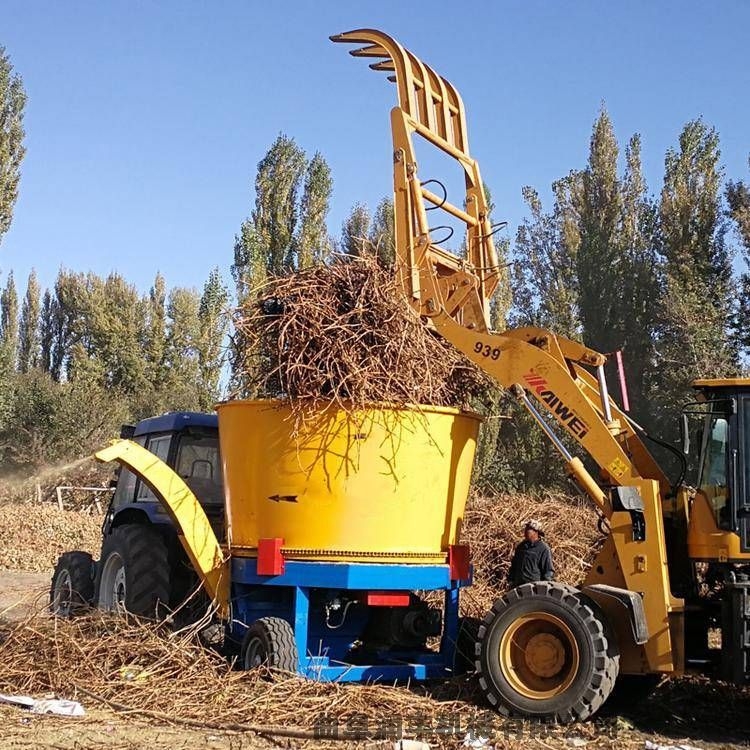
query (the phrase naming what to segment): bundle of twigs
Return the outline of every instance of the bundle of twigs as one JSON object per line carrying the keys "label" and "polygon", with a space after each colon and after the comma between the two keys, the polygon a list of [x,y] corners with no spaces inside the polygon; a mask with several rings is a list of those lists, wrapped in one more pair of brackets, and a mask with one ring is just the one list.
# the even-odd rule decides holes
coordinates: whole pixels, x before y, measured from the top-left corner
{"label": "bundle of twigs", "polygon": [[354,258],[346,256],[328,264],[272,279],[235,313],[235,373],[239,374],[235,397],[261,396],[290,398],[293,402],[327,400],[350,410],[377,402],[424,404],[464,407],[487,383],[481,372],[455,349],[428,329],[407,304],[391,270],[382,267],[373,256]]}
{"label": "bundle of twigs", "polygon": [[503,494],[496,496],[483,496],[473,493],[467,505],[461,537],[461,541],[470,545],[474,567],[474,584],[463,592],[462,604],[465,614],[483,617],[496,599],[508,586],[507,575],[516,545],[521,541],[523,524],[530,518],[540,520],[545,531],[545,538],[552,550],[556,581],[573,585],[580,585],[589,569],[604,538],[597,529],[597,516],[589,500],[559,496],[539,496],[519,494]]}

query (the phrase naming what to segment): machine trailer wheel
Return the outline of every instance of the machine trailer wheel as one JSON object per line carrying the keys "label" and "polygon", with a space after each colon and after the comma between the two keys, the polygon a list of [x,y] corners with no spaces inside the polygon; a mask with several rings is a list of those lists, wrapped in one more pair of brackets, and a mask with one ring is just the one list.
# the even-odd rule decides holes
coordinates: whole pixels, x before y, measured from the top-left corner
{"label": "machine trailer wheel", "polygon": [[242,663],[246,670],[262,666],[290,673],[297,673],[298,667],[298,653],[293,630],[290,624],[284,619],[275,617],[265,617],[253,622],[248,629],[243,640],[241,653]]}
{"label": "machine trailer wheel", "polygon": [[160,619],[164,614],[162,607],[168,604],[170,592],[170,571],[166,546],[159,532],[145,524],[125,524],[114,529],[104,542],[98,572],[97,598],[99,608],[106,611],[125,611],[138,616]]}
{"label": "machine trailer wheel", "polygon": [[603,614],[596,604],[572,587],[551,582],[538,582],[517,587],[495,602],[479,631],[480,644],[477,665],[480,685],[488,701],[501,713],[564,722],[586,719],[599,709],[611,692],[619,670],[619,657],[608,637],[609,630]]}
{"label": "machine trailer wheel", "polygon": [[63,553],[58,560],[52,579],[50,591],[50,611],[56,616],[66,618],[79,614],[89,608],[94,598],[93,561],[92,557],[89,553],[77,551]]}

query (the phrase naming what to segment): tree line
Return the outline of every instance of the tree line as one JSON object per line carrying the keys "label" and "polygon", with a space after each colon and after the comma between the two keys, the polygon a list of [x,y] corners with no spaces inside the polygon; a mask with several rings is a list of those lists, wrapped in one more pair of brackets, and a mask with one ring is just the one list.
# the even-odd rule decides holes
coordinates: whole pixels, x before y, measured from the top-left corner
{"label": "tree line", "polygon": [[[623,352],[632,417],[650,433],[672,442],[677,439],[678,417],[682,405],[693,399],[690,386],[692,379],[747,374],[750,354],[750,274],[750,191],[747,182],[726,180],[721,160],[719,134],[700,118],[684,124],[676,145],[666,152],[662,184],[650,191],[642,173],[640,136],[635,133],[621,149],[606,109],[602,109],[592,127],[587,164],[562,176],[551,184],[552,203],[544,208],[537,190],[529,186],[522,188],[528,214],[519,227],[510,249],[513,302],[504,312],[510,325],[545,327],[606,354]],[[485,454],[501,458],[485,466],[483,481],[518,488],[551,482],[550,446],[540,443],[524,418],[497,424]],[[619,397],[615,370],[609,365],[611,394]],[[514,456],[520,446],[523,461],[502,461],[503,456]]]}
{"label": "tree line", "polygon": [[[543,326],[607,354],[620,350],[624,355],[633,418],[653,433],[674,440],[678,409],[689,397],[692,378],[746,373],[750,346],[750,179],[728,180],[722,166],[718,132],[699,118],[685,124],[675,145],[666,152],[660,185],[647,186],[641,164],[641,138],[636,133],[621,146],[605,108],[592,125],[587,162],[551,183],[549,205],[543,205],[539,189],[528,185],[521,189],[528,211],[514,235],[498,243],[501,257],[509,266],[508,284],[493,304],[493,326]],[[42,291],[33,273],[20,295],[12,273],[7,273],[0,294],[0,465],[15,466],[81,453],[111,433],[117,423],[170,409],[209,409],[232,376],[226,365],[228,307],[243,303],[268,277],[331,261],[334,254],[375,253],[386,266],[394,260],[393,203],[386,197],[372,210],[360,202],[353,205],[336,237],[330,234],[327,222],[333,186],[332,172],[321,153],[308,154],[288,135],[280,134],[256,166],[253,203],[235,238],[229,271],[235,287],[230,295],[217,268],[210,272],[202,291],[168,287],[160,274],[145,295],[123,277],[61,270],[52,288]],[[481,438],[475,478],[480,485],[516,489],[549,485],[559,474],[551,447],[499,389],[490,389],[475,407],[488,416]],[[4,51],[0,51],[0,242],[11,221],[23,155],[23,88]]]}
{"label": "tree line", "polygon": [[119,424],[173,409],[210,410],[220,396],[223,357],[228,324],[229,294],[216,267],[210,272],[201,292],[191,288],[175,287],[168,291],[164,277],[158,273],[148,293],[141,296],[134,285],[115,272],[107,276],[60,270],[53,287],[42,293],[34,271],[30,274],[21,300],[11,271],[0,294],[0,464],[8,468],[65,458],[110,436]]}

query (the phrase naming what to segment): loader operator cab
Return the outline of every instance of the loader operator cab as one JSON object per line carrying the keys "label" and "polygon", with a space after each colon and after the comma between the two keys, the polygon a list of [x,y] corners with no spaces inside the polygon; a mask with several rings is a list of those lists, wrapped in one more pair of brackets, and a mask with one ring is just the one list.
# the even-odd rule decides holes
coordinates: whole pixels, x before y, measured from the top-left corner
{"label": "loader operator cab", "polygon": [[750,562],[750,379],[724,379],[720,380],[698,380],[693,383],[698,392],[697,403],[686,406],[686,412],[697,426],[687,444],[695,463],[695,495],[692,501],[688,538],[691,559],[712,562]]}
{"label": "loader operator cab", "polygon": [[[124,425],[121,435],[146,448],[173,469],[188,486],[204,509],[219,540],[224,539],[224,509],[223,486],[218,434],[217,415],[188,412],[173,412],[143,420],[134,427]],[[144,522],[167,527],[173,526],[171,520],[151,488],[128,469],[122,468],[118,474],[114,496],[104,523],[104,533],[121,524]]]}

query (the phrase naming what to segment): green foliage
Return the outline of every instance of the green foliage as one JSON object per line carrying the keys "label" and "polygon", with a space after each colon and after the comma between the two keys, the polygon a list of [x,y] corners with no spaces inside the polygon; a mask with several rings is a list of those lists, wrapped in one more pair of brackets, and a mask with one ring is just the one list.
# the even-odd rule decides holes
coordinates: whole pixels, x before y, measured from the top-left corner
{"label": "green foliage", "polygon": [[394,206],[391,198],[383,198],[377,206],[373,215],[369,238],[370,242],[382,264],[387,267],[393,266],[395,259],[395,231]]}
{"label": "green foliage", "polygon": [[22,374],[39,366],[40,360],[40,289],[35,272],[33,269],[28,278],[27,287],[22,306],[19,327],[18,369]]}
{"label": "green foliage", "polygon": [[[30,277],[20,316],[11,275],[0,297],[0,343],[5,354],[0,375],[0,472],[81,456],[115,435],[120,424],[170,410],[209,410],[219,397],[227,319],[228,294],[217,269],[212,270],[200,295],[195,290],[176,288],[168,292],[164,278],[158,273],[148,294],[141,297],[135,288],[116,273],[106,277],[60,270],[53,288],[41,294],[34,272]],[[20,338],[17,359],[5,343]]]}
{"label": "green foliage", "polygon": [[369,235],[372,220],[369,211],[363,203],[356,203],[350,211],[342,226],[340,245],[341,252],[353,256],[361,256],[370,251]]}
{"label": "green foliage", "polygon": [[288,136],[280,134],[258,165],[255,181],[255,202],[250,217],[244,221],[235,240],[232,274],[235,282],[238,302],[243,303],[249,294],[263,284],[269,274],[279,274],[326,260],[330,247],[325,223],[332,189],[332,181],[329,166],[318,152],[308,161],[304,151]]}
{"label": "green foliage", "polygon": [[316,152],[307,167],[301,205],[301,222],[296,243],[296,268],[302,269],[327,260],[330,254],[331,248],[325,221],[329,210],[329,204],[333,186],[330,168],[321,155]]}
{"label": "green foliage", "polygon": [[147,297],[143,303],[144,313],[144,327],[142,339],[142,346],[145,359],[145,373],[147,381],[155,390],[159,390],[164,385],[165,379],[166,314],[166,282],[161,273],[157,273],[152,286]]}
{"label": "green foliage", "polygon": [[127,401],[117,392],[99,385],[80,382],[58,384],[47,374],[35,369],[25,373],[13,374],[10,380],[10,405],[5,419],[0,421],[0,469],[6,473],[34,466],[38,467],[90,453],[116,434],[120,424],[128,419]]}
{"label": "green foliage", "polygon": [[10,226],[17,197],[20,178],[20,168],[25,152],[23,144],[25,133],[23,127],[23,119],[26,97],[21,78],[14,71],[8,55],[4,47],[0,46],[0,242]]}
{"label": "green foliage", "polygon": [[228,309],[229,293],[221,278],[218,268],[213,268],[205,284],[200,300],[198,313],[199,333],[197,344],[200,389],[199,404],[201,409],[210,410],[219,397],[219,385],[224,357],[224,341],[227,334],[229,322]]}
{"label": "green foliage", "polygon": [[15,368],[18,349],[18,298],[13,273],[9,272],[6,284],[0,295],[0,371],[9,372]]}
{"label": "green foliage", "polygon": [[383,198],[378,204],[373,215],[364,203],[355,203],[343,223],[338,248],[340,253],[357,257],[374,254],[384,267],[390,267],[394,264],[396,255],[395,240],[395,222],[393,201],[389,198]]}
{"label": "green foliage", "polygon": [[730,327],[732,316],[733,281],[731,253],[725,242],[725,231],[720,200],[722,176],[718,134],[700,120],[695,120],[686,124],[679,137],[679,149],[669,149],[665,162],[665,175],[659,208],[659,237],[664,260],[657,340],[659,363],[655,376],[654,398],[658,408],[663,435],[673,431],[671,423],[680,404],[690,398],[689,383],[693,378],[727,376],[737,373],[739,365],[736,344],[731,340]]}
{"label": "green foliage", "polygon": [[512,255],[514,261],[512,279],[514,304],[510,314],[511,325],[547,328],[560,335],[575,339],[582,335],[578,304],[578,287],[576,269],[577,238],[574,234],[566,199],[573,177],[554,182],[555,203],[552,213],[545,213],[536,190],[527,186],[521,191],[531,215],[519,226]]}
{"label": "green foliage", "polygon": [[750,186],[743,181],[735,182],[731,181],[727,184],[725,193],[728,206],[728,214],[734,225],[740,239],[745,268],[740,277],[740,293],[733,323],[733,336],[740,346],[742,353],[746,359],[750,356],[750,274],[748,270],[750,266]]}

